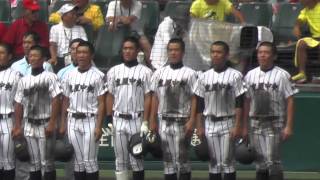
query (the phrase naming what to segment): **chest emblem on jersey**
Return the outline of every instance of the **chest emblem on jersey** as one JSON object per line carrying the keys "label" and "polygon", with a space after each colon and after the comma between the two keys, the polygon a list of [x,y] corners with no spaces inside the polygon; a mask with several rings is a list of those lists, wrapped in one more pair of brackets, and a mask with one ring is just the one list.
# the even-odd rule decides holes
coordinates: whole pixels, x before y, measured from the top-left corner
{"label": "chest emblem on jersey", "polygon": [[142,87],[144,83],[143,83],[142,79],[138,78],[140,79],[130,78],[124,78],[120,79],[116,79],[115,82],[116,86],[125,85],[135,85],[139,87]]}
{"label": "chest emblem on jersey", "polygon": [[179,87],[184,88],[187,84],[187,82],[183,80],[182,81],[172,80],[170,79],[166,80],[160,79],[158,83],[158,87],[169,87],[174,88]]}
{"label": "chest emblem on jersey", "polygon": [[269,90],[269,89],[274,91],[278,90],[279,86],[277,84],[273,83],[274,84],[267,82],[269,83],[255,83],[251,84],[251,88],[254,90]]}
{"label": "chest emblem on jersey", "polygon": [[217,91],[226,90],[230,90],[232,86],[229,84],[217,83],[213,83],[215,84],[206,84],[205,86],[205,90],[206,92]]}
{"label": "chest emblem on jersey", "polygon": [[49,85],[47,84],[38,84],[36,85],[35,85],[27,89],[24,89],[24,92],[23,92],[25,96],[29,96],[37,93],[44,94],[49,91]]}
{"label": "chest emblem on jersey", "polygon": [[2,90],[11,91],[13,86],[11,86],[13,85],[9,83],[5,83],[1,82],[0,85],[0,87]]}
{"label": "chest emblem on jersey", "polygon": [[69,88],[71,92],[86,91],[89,93],[94,93],[94,87],[91,85],[84,85],[77,84],[75,85],[70,85]]}

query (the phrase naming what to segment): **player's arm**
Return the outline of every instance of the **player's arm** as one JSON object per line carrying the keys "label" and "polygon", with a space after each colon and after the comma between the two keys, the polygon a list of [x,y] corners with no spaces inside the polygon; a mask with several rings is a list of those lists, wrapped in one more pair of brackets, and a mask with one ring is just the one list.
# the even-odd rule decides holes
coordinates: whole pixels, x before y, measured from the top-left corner
{"label": "player's arm", "polygon": [[242,13],[234,7],[232,5],[231,10],[231,12],[236,19],[242,24],[244,24],[245,23],[245,19]]}
{"label": "player's arm", "polygon": [[15,123],[13,131],[13,136],[14,138],[22,135],[21,123],[23,118],[23,105],[21,103],[15,102],[14,105],[14,111]]}
{"label": "player's arm", "polygon": [[196,120],[195,124],[197,131],[197,135],[201,137],[202,136],[204,135],[204,129],[203,118],[203,114],[205,106],[205,102],[203,97],[197,96],[196,97]]}
{"label": "player's arm", "polygon": [[231,133],[231,137],[234,138],[236,138],[240,136],[241,134],[241,120],[243,115],[242,112],[244,100],[244,93],[236,97],[235,102],[235,124],[233,129]]}
{"label": "player's arm", "polygon": [[196,111],[197,103],[197,99],[196,95],[192,95],[191,98],[191,104],[190,117],[186,124],[185,125],[185,132],[187,136],[191,136],[193,132],[194,127],[196,119]]}
{"label": "player's arm", "polygon": [[61,113],[60,127],[59,132],[60,135],[64,135],[66,131],[67,113],[68,114],[67,110],[69,106],[70,100],[67,96],[63,96],[62,100]]}
{"label": "player's arm", "polygon": [[242,119],[242,136],[243,138],[247,138],[248,134],[248,123],[249,117],[250,105],[251,99],[247,97],[245,97],[244,100],[243,108]]}
{"label": "player's arm", "polygon": [[148,119],[150,115],[151,104],[152,94],[153,93],[149,92],[144,95],[144,106],[143,119],[142,124],[140,130],[140,134],[141,138],[142,136],[147,134],[149,130],[149,123]]}
{"label": "player's arm", "polygon": [[98,96],[98,110],[96,126],[95,131],[95,136],[97,142],[101,137],[102,133],[102,131],[103,122],[105,115],[105,94]]}
{"label": "player's arm", "polygon": [[157,115],[159,102],[158,97],[155,92],[153,92],[151,98],[151,106],[149,122],[150,123],[149,128],[152,132],[157,132],[158,127],[157,122]]}
{"label": "player's arm", "polygon": [[293,133],[293,127],[294,111],[294,100],[293,96],[289,96],[286,101],[287,105],[287,116],[286,125],[283,131],[283,140],[287,140]]}
{"label": "player's arm", "polygon": [[52,135],[53,134],[55,130],[56,120],[58,116],[60,109],[60,100],[61,96],[59,95],[56,96],[52,98],[51,107],[51,115],[48,125],[45,130],[46,135],[47,137]]}
{"label": "player's arm", "polygon": [[105,101],[106,103],[106,123],[107,125],[112,124],[113,118],[113,110],[114,98],[113,93],[112,95],[109,91],[106,95]]}

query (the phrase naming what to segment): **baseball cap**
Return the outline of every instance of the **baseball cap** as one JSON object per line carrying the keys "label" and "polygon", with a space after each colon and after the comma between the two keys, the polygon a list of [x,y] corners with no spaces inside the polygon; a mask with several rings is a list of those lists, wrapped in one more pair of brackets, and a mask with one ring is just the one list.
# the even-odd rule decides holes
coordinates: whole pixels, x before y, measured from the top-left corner
{"label": "baseball cap", "polygon": [[29,10],[34,11],[40,10],[40,5],[39,5],[37,0],[23,0],[23,6],[24,8]]}
{"label": "baseball cap", "polygon": [[76,6],[72,4],[66,4],[62,6],[57,12],[61,15],[62,15],[71,11],[74,9],[75,9]]}

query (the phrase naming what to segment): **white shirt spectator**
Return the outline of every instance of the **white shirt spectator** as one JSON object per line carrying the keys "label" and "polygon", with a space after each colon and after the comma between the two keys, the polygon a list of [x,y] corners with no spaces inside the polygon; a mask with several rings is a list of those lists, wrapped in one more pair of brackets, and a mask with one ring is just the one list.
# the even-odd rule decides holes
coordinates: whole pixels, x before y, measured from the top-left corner
{"label": "white shirt spectator", "polygon": [[81,26],[76,25],[71,28],[64,27],[61,21],[60,23],[51,27],[50,34],[49,42],[55,42],[57,45],[57,56],[61,58],[68,54],[69,50],[69,44],[73,39],[80,38],[87,41],[87,36],[83,27]]}
{"label": "white shirt spectator", "polygon": [[119,0],[115,0],[117,1],[111,1],[108,6],[108,10],[107,13],[106,18],[110,17],[119,16],[134,16],[138,19],[131,24],[131,30],[136,31],[141,35],[143,34],[143,32],[142,28],[139,24],[139,22],[141,15],[142,6],[141,2],[134,0],[132,0],[132,5],[131,7],[127,9],[120,5],[121,4]]}

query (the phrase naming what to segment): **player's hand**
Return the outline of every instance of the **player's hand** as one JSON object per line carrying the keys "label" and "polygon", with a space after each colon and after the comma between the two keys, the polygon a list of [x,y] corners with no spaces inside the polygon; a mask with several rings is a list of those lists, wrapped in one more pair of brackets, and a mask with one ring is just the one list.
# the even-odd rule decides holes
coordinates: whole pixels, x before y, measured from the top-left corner
{"label": "player's hand", "polygon": [[192,133],[193,135],[194,130],[194,126],[193,121],[192,121],[189,119],[184,126],[184,130],[186,134],[187,137],[191,137]]}
{"label": "player's hand", "polygon": [[233,139],[239,138],[241,135],[241,128],[237,127],[233,127],[230,131],[230,137]]}
{"label": "player's hand", "polygon": [[59,61],[55,58],[52,58],[48,60],[48,64],[49,63],[52,65],[56,65],[58,62]]}
{"label": "player's hand", "polygon": [[248,140],[248,128],[247,127],[243,127],[242,130],[241,138],[246,140],[247,138]]}
{"label": "player's hand", "polygon": [[12,130],[12,135],[13,139],[16,138],[20,136],[22,136],[22,129],[20,128],[14,127]]}
{"label": "player's hand", "polygon": [[204,127],[200,126],[202,127],[197,127],[197,129],[196,134],[199,136],[197,137],[201,137],[205,136],[205,131]]}
{"label": "player's hand", "polygon": [[49,123],[47,127],[45,129],[45,133],[46,137],[48,137],[52,136],[52,135],[54,132],[55,128],[54,124],[50,123]]}
{"label": "player's hand", "polygon": [[95,132],[94,133],[96,142],[99,141],[102,135],[102,128],[95,128]]}
{"label": "player's hand", "polygon": [[58,134],[60,137],[64,137],[64,136],[66,132],[66,128],[64,127],[60,127],[59,130]]}
{"label": "player's hand", "polygon": [[156,133],[158,130],[158,126],[156,120],[155,122],[151,121],[150,120],[149,129],[150,131],[154,133]]}
{"label": "player's hand", "polygon": [[282,134],[282,140],[285,141],[291,137],[293,133],[292,128],[287,126],[283,129]]}
{"label": "player's hand", "polygon": [[146,136],[149,131],[148,125],[148,121],[144,120],[141,125],[140,132],[140,137]]}

